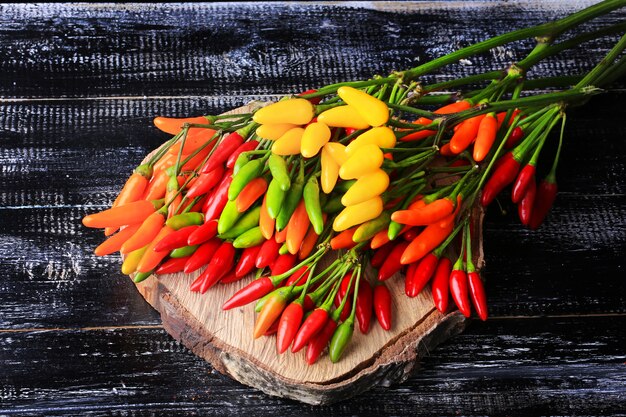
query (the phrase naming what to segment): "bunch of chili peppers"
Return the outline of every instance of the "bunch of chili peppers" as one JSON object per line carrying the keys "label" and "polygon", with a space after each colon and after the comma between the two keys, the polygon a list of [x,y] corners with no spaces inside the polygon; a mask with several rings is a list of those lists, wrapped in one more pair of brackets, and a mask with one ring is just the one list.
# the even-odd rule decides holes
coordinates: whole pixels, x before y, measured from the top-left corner
{"label": "bunch of chili peppers", "polygon": [[[155,126],[174,136],[136,168],[109,209],[84,217],[84,226],[104,228],[107,238],[94,252],[101,256],[120,251],[125,257],[121,271],[139,282],[153,275],[201,271],[189,289],[203,294],[218,283],[226,284],[245,279],[250,281],[223,303],[226,311],[256,302],[257,320],[252,334],[256,338],[276,334],[277,352],[306,350],[306,363],[314,364],[327,347],[331,361],[339,361],[353,336],[355,322],[363,334],[370,331],[373,316],[385,331],[393,328],[393,301],[385,280],[404,279],[406,296],[415,298],[430,284],[433,303],[443,314],[450,310],[449,296],[462,314],[469,318],[472,308],[483,321],[488,315],[485,291],[472,256],[472,229],[475,201],[487,207],[510,184],[522,224],[537,229],[546,217],[556,197],[556,170],[563,141],[567,107],[583,103],[626,71],[624,35],[602,61],[585,76],[527,81],[528,69],[546,57],[592,39],[625,31],[626,25],[621,23],[554,43],[561,34],[585,21],[623,6],[623,1],[609,0],[550,24],[512,32],[469,47],[407,71],[363,81],[341,83],[303,92],[247,113],[181,119],[156,117]],[[540,36],[540,43],[522,60],[503,71],[494,71],[426,86],[418,78],[465,57],[530,36]],[[556,139],[551,133],[559,124],[558,147],[546,176],[537,184],[535,171],[546,143]],[[546,94],[535,91],[546,86],[570,88]],[[462,88],[456,94],[432,94],[448,88]],[[369,275],[367,263],[378,272]]]}

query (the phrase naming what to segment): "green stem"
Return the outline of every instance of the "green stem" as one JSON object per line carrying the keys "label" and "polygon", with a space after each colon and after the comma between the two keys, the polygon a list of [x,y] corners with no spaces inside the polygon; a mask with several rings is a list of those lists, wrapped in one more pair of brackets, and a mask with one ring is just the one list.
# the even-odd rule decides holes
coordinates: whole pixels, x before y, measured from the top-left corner
{"label": "green stem", "polygon": [[603,74],[613,63],[621,53],[626,47],[626,34],[621,37],[619,41],[599,63],[580,81],[576,84],[575,88],[580,88],[588,85],[591,86],[595,80]]}

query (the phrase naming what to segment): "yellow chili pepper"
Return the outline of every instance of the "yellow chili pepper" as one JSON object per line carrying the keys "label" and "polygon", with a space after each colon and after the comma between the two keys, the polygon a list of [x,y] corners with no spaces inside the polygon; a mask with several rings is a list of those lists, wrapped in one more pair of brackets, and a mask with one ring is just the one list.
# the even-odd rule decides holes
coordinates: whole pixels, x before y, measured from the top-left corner
{"label": "yellow chili pepper", "polygon": [[383,200],[378,196],[371,199],[355,205],[347,207],[336,217],[333,223],[333,229],[338,232],[345,230],[353,226],[361,224],[369,220],[371,220],[379,216],[383,210]]}
{"label": "yellow chili pepper", "polygon": [[301,146],[301,153],[303,157],[310,158],[316,155],[320,150],[329,140],[331,136],[331,132],[327,125],[321,122],[316,122],[308,125],[305,129],[302,137]]}
{"label": "yellow chili pepper", "polygon": [[370,127],[370,126],[364,117],[360,115],[358,111],[353,106],[339,106],[322,112],[317,118],[319,122],[322,122],[329,126],[334,127],[352,128],[359,129],[364,129]]}
{"label": "yellow chili pepper", "polygon": [[305,99],[299,98],[292,98],[274,103],[260,109],[254,114],[253,119],[256,123],[263,124],[276,124],[287,123],[301,125],[309,123],[314,118],[314,108],[311,102]]}
{"label": "yellow chili pepper", "polygon": [[333,190],[336,184],[338,176],[339,170],[339,166],[329,153],[326,147],[322,148],[321,161],[321,176],[320,180],[323,191],[328,195]]}
{"label": "yellow chili pepper", "polygon": [[380,126],[386,123],[389,117],[389,110],[386,104],[380,100],[364,92],[351,87],[344,86],[339,88],[337,91],[338,95],[350,106],[355,108],[358,112],[367,122],[370,126]]}
{"label": "yellow chili pepper", "polygon": [[346,151],[346,146],[338,142],[328,142],[324,147],[328,152],[334,161],[339,165],[345,163],[348,158]]}
{"label": "yellow chili pepper", "polygon": [[275,154],[284,156],[291,155],[295,155],[300,153],[301,143],[304,130],[305,129],[298,127],[291,129],[284,134],[277,140],[276,140],[272,146],[272,152]]}
{"label": "yellow chili pepper", "polygon": [[147,245],[143,247],[135,250],[129,253],[124,260],[121,268],[122,274],[129,275],[135,272],[139,263],[145,252],[148,246]]}
{"label": "yellow chili pepper", "polygon": [[374,144],[380,147],[389,148],[393,148],[396,143],[396,138],[394,132],[388,127],[376,127],[360,135],[351,142],[346,148],[346,152],[348,156],[352,156],[357,149],[367,144]]}
{"label": "yellow chili pepper", "polygon": [[359,178],[348,190],[342,197],[341,202],[344,206],[352,206],[366,201],[383,193],[387,188],[389,184],[389,176],[382,170],[378,169]]}
{"label": "yellow chili pepper", "polygon": [[342,179],[351,179],[358,178],[374,171],[382,165],[384,157],[380,148],[373,144],[367,144],[357,149],[340,168],[339,174]]}
{"label": "yellow chili pepper", "polygon": [[274,141],[279,139],[283,134],[292,129],[299,126],[294,124],[284,123],[279,124],[265,124],[260,126],[256,129],[256,133],[260,138]]}

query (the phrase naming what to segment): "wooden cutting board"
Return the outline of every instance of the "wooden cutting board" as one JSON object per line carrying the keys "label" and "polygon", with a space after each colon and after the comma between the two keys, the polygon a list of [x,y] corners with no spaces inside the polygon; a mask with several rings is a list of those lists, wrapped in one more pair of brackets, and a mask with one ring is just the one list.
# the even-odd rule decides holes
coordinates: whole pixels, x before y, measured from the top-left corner
{"label": "wooden cutting board", "polygon": [[[223,312],[221,306],[231,295],[250,282],[252,275],[236,283],[215,285],[205,295],[189,291],[189,285],[203,270],[190,274],[176,273],[168,275],[152,276],[137,285],[138,291],[160,314],[166,331],[200,357],[206,360],[218,371],[242,383],[259,389],[267,394],[294,399],[309,404],[327,404],[351,397],[377,385],[387,385],[405,380],[419,365],[420,359],[442,342],[462,331],[468,321],[458,311],[442,314],[434,308],[429,285],[416,298],[408,298],[404,293],[404,278],[400,273],[385,282],[393,295],[393,328],[386,332],[373,320],[369,333],[362,335],[356,326],[353,339],[339,362],[333,365],[325,353],[312,367],[304,361],[305,349],[295,354],[288,351],[281,355],[277,354],[275,336],[253,339],[252,334],[256,314],[252,305]],[[475,263],[479,269],[483,264],[482,233],[483,211],[474,207],[474,236],[473,251]],[[232,114],[246,112],[261,103],[252,103],[232,111]],[[376,278],[375,272],[369,267],[365,275],[372,284]]]}

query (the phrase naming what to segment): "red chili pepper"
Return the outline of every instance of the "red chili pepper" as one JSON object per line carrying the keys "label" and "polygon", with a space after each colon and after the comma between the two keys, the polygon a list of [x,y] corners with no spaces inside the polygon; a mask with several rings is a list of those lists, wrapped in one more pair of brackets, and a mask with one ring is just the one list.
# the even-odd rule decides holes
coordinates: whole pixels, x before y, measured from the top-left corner
{"label": "red chili pepper", "polygon": [[[323,97],[314,97],[306,100],[310,101],[310,102],[315,105],[319,104],[322,98]],[[314,89],[309,89],[311,90],[307,90],[299,94],[299,96],[315,93],[318,91]],[[312,119],[311,124],[313,121]]]}
{"label": "red chili pepper", "polygon": [[516,126],[509,136],[506,141],[505,146],[506,149],[510,149],[517,145],[522,138],[524,137],[524,133],[520,126]]}
{"label": "red chili pepper", "polygon": [[235,271],[235,275],[237,278],[241,278],[245,276],[251,272],[256,268],[255,264],[257,259],[258,254],[261,248],[261,244],[253,247],[245,248],[243,251],[236,266]]}
{"label": "red chili pepper", "polygon": [[186,195],[189,198],[191,198],[208,193],[212,189],[223,179],[225,171],[223,167],[220,165],[213,170],[207,173],[200,174],[195,181],[189,188]]}
{"label": "red chili pepper", "polygon": [[371,258],[370,263],[374,268],[380,268],[390,253],[394,249],[395,243],[389,242],[376,250]]}
{"label": "red chili pepper", "polygon": [[228,200],[228,190],[232,181],[232,171],[228,170],[225,174],[223,179],[219,186],[215,189],[204,205],[203,210],[206,220],[220,219],[219,218]]}
{"label": "red chili pepper", "polygon": [[226,273],[220,280],[220,284],[227,284],[235,282],[240,280],[243,277],[237,277],[234,269],[232,269]]}
{"label": "red chili pepper", "polygon": [[372,312],[373,314],[373,292],[371,286],[367,281],[361,280],[358,291],[356,306],[356,317],[358,321],[360,331],[364,334],[368,333],[370,327]]}
{"label": "red chili pepper", "polygon": [[199,285],[198,290],[203,294],[211,287],[217,283],[226,273],[232,269],[234,259],[236,251],[230,242],[222,242],[220,246],[214,254],[208,266],[198,278],[192,283],[191,288],[197,288],[193,285],[198,281]]}
{"label": "red chili pepper", "polygon": [[214,238],[199,246],[185,265],[184,270],[185,273],[190,273],[195,271],[208,264],[211,260],[213,256],[220,247],[222,242],[219,238]]}
{"label": "red chili pepper", "polygon": [[408,247],[409,243],[404,241],[396,244],[395,246],[379,270],[378,279],[379,281],[383,281],[388,279],[396,273],[399,272],[402,267],[402,265],[400,261],[403,253],[407,247]]}
{"label": "red chili pepper", "polygon": [[226,162],[233,152],[234,152],[244,143],[245,139],[237,132],[233,132],[228,135],[218,144],[206,164],[201,168],[201,173],[207,173]]}
{"label": "red chili pepper", "polygon": [[555,178],[548,176],[541,181],[538,187],[530,219],[529,226],[532,229],[537,229],[542,223],[552,207],[558,191],[558,187]]}
{"label": "red chili pepper", "polygon": [[288,349],[295,337],[302,322],[304,311],[301,301],[297,300],[288,305],[280,317],[277,334],[277,351],[282,354]]}
{"label": "red chili pepper", "polygon": [[408,297],[416,297],[422,290],[430,280],[434,274],[438,263],[438,257],[432,252],[421,259],[411,275],[407,274],[405,281],[405,292]]}
{"label": "red chili pepper", "polygon": [[[351,299],[348,299],[346,302],[344,307],[340,314],[339,320],[344,321],[349,317],[351,310]],[[334,301],[333,301],[335,308],[339,307],[344,297],[344,296],[339,293],[341,292],[338,292],[335,297]]]}
{"label": "red chili pepper", "polygon": [[531,220],[532,212],[536,196],[537,186],[534,180],[530,182],[527,188],[524,196],[518,205],[518,213],[520,220],[523,225],[528,226]]}
{"label": "red chili pepper", "polygon": [[245,305],[250,303],[268,294],[275,289],[275,287],[272,281],[269,277],[262,277],[252,282],[238,291],[229,299],[223,304],[222,309],[227,310]]}
{"label": "red chili pepper", "polygon": [[309,266],[304,265],[291,275],[286,281],[285,286],[289,286],[296,285],[294,286],[304,285],[310,274]]}
{"label": "red chili pepper", "polygon": [[250,140],[252,141],[245,142],[236,149],[228,158],[226,162],[226,167],[229,169],[233,169],[237,159],[241,153],[255,150],[259,143],[259,142],[255,140]]}
{"label": "red chili pepper", "polygon": [[163,263],[156,269],[155,273],[159,275],[170,274],[183,271],[184,266],[187,261],[191,256],[186,257],[178,258],[171,258]]}
{"label": "red chili pepper", "polygon": [[210,220],[205,223],[193,231],[189,236],[186,244],[191,246],[200,244],[205,242],[216,236],[217,232],[217,220]]}
{"label": "red chili pepper", "polygon": [[449,280],[450,280],[449,286],[452,297],[462,314],[466,317],[470,317],[470,307],[468,293],[468,281],[466,273],[462,270],[455,269],[451,272]]}
{"label": "red chili pepper", "polygon": [[236,199],[236,208],[239,213],[243,213],[247,211],[267,190],[268,186],[267,182],[264,178],[260,177],[252,180],[247,184],[239,194]]}
{"label": "red chili pepper", "polygon": [[298,256],[288,253],[283,255],[279,255],[270,266],[270,270],[272,275],[274,276],[282,274],[290,270],[294,266]]}
{"label": "red chili pepper", "polygon": [[469,290],[472,302],[478,315],[483,322],[488,318],[487,303],[484,287],[481,278],[477,272],[469,272],[468,275]]}
{"label": "red chili pepper", "polygon": [[317,360],[328,344],[332,337],[337,327],[337,322],[331,319],[332,320],[328,320],[323,329],[313,338],[308,343],[305,357],[308,364],[313,365]]}
{"label": "red chili pepper", "polygon": [[301,350],[325,325],[328,320],[329,315],[327,310],[323,308],[317,308],[306,318],[296,335],[292,347],[292,352],[295,353]]}
{"label": "red chili pepper", "polygon": [[491,203],[504,187],[514,181],[520,169],[520,162],[513,157],[511,158],[507,158],[501,165],[496,168],[484,187],[481,199],[481,204],[486,207]]}
{"label": "red chili pepper", "polygon": [[416,227],[410,227],[406,230],[407,231],[401,234],[401,235],[405,241],[410,242],[411,242],[420,234],[422,230],[420,228]]}
{"label": "red chili pepper", "polygon": [[191,225],[182,228],[167,235],[156,244],[153,250],[159,252],[168,251],[188,245],[187,241],[189,236],[196,230],[201,226]]}
{"label": "red chili pepper", "polygon": [[434,304],[441,313],[445,313],[448,307],[449,293],[449,279],[452,267],[452,263],[450,259],[444,257],[439,260],[432,286],[432,292]]}
{"label": "red chili pepper", "polygon": [[278,257],[281,244],[274,239],[269,239],[262,244],[256,260],[256,267],[260,269],[270,266],[274,261]]}
{"label": "red chili pepper", "polygon": [[266,336],[270,336],[276,334],[278,330],[279,320],[276,320],[270,327],[263,335]]}
{"label": "red chili pepper", "polygon": [[534,165],[528,164],[522,168],[517,177],[513,186],[512,193],[512,201],[516,204],[520,202],[526,193],[528,187],[531,182],[535,182],[535,175],[536,169]]}
{"label": "red chili pepper", "polygon": [[375,314],[379,323],[384,330],[390,330],[392,325],[392,298],[389,289],[383,284],[377,284],[374,289],[373,302]]}

